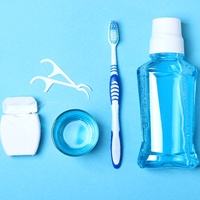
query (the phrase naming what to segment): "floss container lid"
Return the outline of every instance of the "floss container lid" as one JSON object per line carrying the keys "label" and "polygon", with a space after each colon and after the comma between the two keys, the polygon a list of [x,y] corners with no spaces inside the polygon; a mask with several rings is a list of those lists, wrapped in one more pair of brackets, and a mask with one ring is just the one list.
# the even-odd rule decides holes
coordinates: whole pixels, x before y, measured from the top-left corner
{"label": "floss container lid", "polygon": [[6,114],[23,114],[36,113],[38,111],[37,107],[37,103],[35,99],[32,97],[9,97],[5,99],[2,104],[3,112]]}

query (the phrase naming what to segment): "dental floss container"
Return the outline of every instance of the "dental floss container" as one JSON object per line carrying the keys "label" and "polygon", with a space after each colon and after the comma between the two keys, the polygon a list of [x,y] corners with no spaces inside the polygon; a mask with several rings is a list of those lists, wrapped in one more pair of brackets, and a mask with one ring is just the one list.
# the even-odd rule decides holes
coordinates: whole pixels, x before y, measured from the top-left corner
{"label": "dental floss container", "polygon": [[9,156],[31,155],[35,155],[37,151],[39,145],[41,132],[40,129],[40,122],[39,117],[37,113],[38,109],[37,108],[37,104],[36,100],[32,97],[9,97],[4,100],[2,104],[3,112],[4,113],[1,119],[1,141],[6,154]]}

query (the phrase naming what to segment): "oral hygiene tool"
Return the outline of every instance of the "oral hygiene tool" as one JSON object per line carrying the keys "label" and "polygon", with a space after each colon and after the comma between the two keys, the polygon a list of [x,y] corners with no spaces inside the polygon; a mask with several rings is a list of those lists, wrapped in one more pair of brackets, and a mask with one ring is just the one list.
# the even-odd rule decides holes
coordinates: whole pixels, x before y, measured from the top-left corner
{"label": "oral hygiene tool", "polygon": [[111,48],[111,67],[110,72],[111,70],[110,79],[110,97],[111,101],[112,119],[111,143],[111,153],[113,166],[116,168],[119,168],[121,164],[121,149],[120,132],[119,111],[119,104],[120,90],[119,79],[117,61],[116,47],[119,41],[119,33],[118,26],[116,21],[111,21],[109,25],[108,32],[108,40],[110,44]]}
{"label": "oral hygiene tool", "polygon": [[[44,59],[40,61],[42,65],[43,64],[46,62],[48,62],[52,64],[53,68],[53,72],[46,77],[42,76],[37,76],[31,79],[30,84],[31,84],[36,80],[40,79],[44,81],[46,85],[44,92],[46,93],[50,88],[53,84],[58,84],[75,88],[76,90],[84,92],[87,96],[89,100],[89,94],[87,90],[84,88],[86,88],[91,91],[91,89],[88,85],[84,84],[75,84],[75,82],[65,73],[62,70],[55,62],[50,59]],[[51,78],[57,75],[60,75],[64,77],[68,82],[69,83],[61,81],[54,79]]]}
{"label": "oral hygiene tool", "polygon": [[1,136],[1,141],[6,154],[10,156],[35,155],[37,151],[39,145],[41,133],[41,128],[39,116],[37,112],[38,110],[37,104],[36,100],[32,97],[8,97],[3,101],[2,106],[4,115],[1,118],[1,124],[0,128]]}

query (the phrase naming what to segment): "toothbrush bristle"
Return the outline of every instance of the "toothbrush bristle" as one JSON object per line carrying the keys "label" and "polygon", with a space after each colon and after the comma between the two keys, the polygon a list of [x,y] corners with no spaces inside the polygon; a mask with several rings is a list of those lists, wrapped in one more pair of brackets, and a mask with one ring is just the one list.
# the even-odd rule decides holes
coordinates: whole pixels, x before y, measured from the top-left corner
{"label": "toothbrush bristle", "polygon": [[119,33],[118,26],[116,21],[111,21],[109,25],[109,31],[108,38],[110,43],[113,44],[117,44],[119,40]]}

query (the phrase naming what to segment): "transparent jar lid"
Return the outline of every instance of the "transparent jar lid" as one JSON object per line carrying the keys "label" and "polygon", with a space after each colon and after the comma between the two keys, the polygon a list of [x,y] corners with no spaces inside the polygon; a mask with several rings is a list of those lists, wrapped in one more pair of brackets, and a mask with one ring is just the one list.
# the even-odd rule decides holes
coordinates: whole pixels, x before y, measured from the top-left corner
{"label": "transparent jar lid", "polygon": [[95,146],[98,140],[99,136],[99,131],[98,126],[96,122],[91,115],[84,111],[76,109],[74,109],[62,113],[62,114],[57,117],[53,125],[52,130],[52,139],[57,149],[63,153],[70,156],[79,156],[87,153],[91,151]]}

